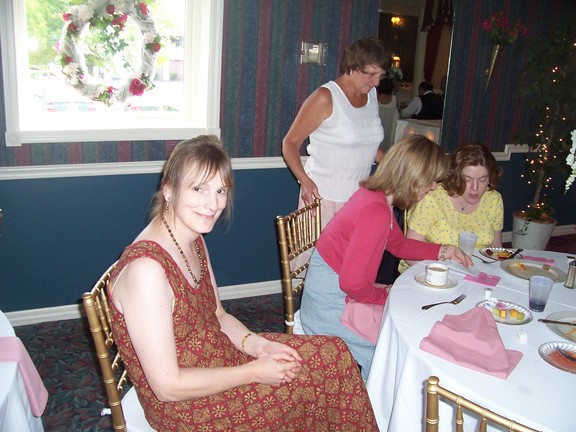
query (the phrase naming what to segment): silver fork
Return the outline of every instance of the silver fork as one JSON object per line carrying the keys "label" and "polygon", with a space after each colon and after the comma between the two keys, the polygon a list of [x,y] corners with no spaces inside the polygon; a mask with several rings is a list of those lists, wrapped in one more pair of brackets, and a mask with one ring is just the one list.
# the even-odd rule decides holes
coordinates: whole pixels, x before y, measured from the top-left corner
{"label": "silver fork", "polygon": [[442,302],[428,305],[422,306],[422,310],[427,310],[432,307],[437,305],[446,304],[453,304],[455,305],[460,303],[466,296],[465,294],[461,294],[461,295],[451,301]]}
{"label": "silver fork", "polygon": [[487,264],[491,264],[495,262],[497,262],[500,260],[494,260],[488,261],[476,255],[474,255],[472,256],[478,259],[484,263]]}

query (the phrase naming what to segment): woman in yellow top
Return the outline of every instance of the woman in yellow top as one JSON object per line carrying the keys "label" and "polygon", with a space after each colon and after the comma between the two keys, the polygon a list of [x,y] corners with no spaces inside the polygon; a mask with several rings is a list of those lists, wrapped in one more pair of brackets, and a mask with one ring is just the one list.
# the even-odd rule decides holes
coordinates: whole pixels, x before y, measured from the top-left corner
{"label": "woman in yellow top", "polygon": [[[491,152],[483,145],[473,142],[460,145],[450,155],[450,172],[438,186],[407,212],[407,230],[406,237],[414,239],[457,246],[459,233],[465,231],[474,232],[478,236],[476,248],[502,247],[503,203],[501,195],[495,189],[499,182],[502,172]],[[411,263],[402,261],[398,267],[401,272],[405,271]]]}

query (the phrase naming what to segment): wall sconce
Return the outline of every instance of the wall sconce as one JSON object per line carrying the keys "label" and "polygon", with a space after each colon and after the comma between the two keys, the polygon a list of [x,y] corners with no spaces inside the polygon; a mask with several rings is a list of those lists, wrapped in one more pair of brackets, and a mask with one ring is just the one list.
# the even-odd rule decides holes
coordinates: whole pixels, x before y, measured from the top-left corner
{"label": "wall sconce", "polygon": [[394,26],[398,26],[402,24],[401,19],[399,16],[394,16],[391,18],[391,22]]}
{"label": "wall sconce", "polygon": [[300,64],[310,64],[325,65],[326,63],[327,43],[319,42],[302,42],[301,49],[301,53]]}
{"label": "wall sconce", "polygon": [[395,67],[400,68],[401,66],[401,60],[399,56],[395,55],[393,55],[392,58],[392,65]]}

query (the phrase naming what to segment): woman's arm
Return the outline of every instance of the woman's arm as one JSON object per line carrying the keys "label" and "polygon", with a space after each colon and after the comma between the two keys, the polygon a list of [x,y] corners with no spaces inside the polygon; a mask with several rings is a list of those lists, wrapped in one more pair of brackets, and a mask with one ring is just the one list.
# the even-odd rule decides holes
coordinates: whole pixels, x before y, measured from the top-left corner
{"label": "woman's arm", "polygon": [[206,255],[207,263],[210,274],[216,300],[217,307],[215,312],[221,325],[221,330],[226,334],[237,349],[255,358],[260,358],[272,354],[280,354],[283,360],[289,362],[300,362],[303,360],[296,350],[286,345],[269,341],[263,337],[252,332],[234,316],[227,313],[221,303],[218,290],[207,249],[204,242],[204,248]]}
{"label": "woman's arm", "polygon": [[420,240],[404,237],[399,229],[394,231],[390,238],[387,246],[392,254],[399,258],[412,259],[453,260],[467,267],[473,264],[471,258],[460,249],[452,245],[441,245],[436,243],[422,242]]}
{"label": "woman's arm", "polygon": [[315,198],[321,198],[316,185],[305,172],[301,160],[300,149],[305,139],[314,131],[319,127],[322,122],[332,114],[332,99],[330,91],[326,88],[320,87],[311,94],[304,102],[288,132],[283,140],[282,147],[282,151],[283,157],[287,165],[300,184],[302,197],[306,205],[311,204]]}
{"label": "woman's arm", "polygon": [[494,234],[493,242],[491,243],[491,247],[498,247],[498,248],[502,247],[502,232],[500,229],[499,231],[495,231]]}
{"label": "woman's arm", "polygon": [[[426,241],[425,236],[421,234],[417,233],[417,232],[410,228],[408,228],[406,234],[406,238],[412,239],[420,241]],[[405,262],[411,266],[418,262],[419,261],[409,260],[405,260]]]}
{"label": "woman's arm", "polygon": [[146,258],[140,258],[129,264],[117,281],[114,291],[114,298],[124,316],[130,337],[148,383],[158,399],[162,401],[177,401],[202,397],[218,393],[234,387],[255,382],[272,385],[278,385],[284,380],[289,381],[299,367],[298,362],[286,360],[287,355],[283,352],[263,357],[239,366],[214,368],[180,368],[178,364],[173,326],[173,293],[162,268],[156,261]]}
{"label": "woman's arm", "polygon": [[500,193],[494,191],[489,194],[494,195],[496,203],[490,208],[494,209],[494,220],[493,224],[494,230],[494,236],[493,240],[491,244],[492,247],[502,247],[502,231],[504,214],[504,210],[503,201]]}

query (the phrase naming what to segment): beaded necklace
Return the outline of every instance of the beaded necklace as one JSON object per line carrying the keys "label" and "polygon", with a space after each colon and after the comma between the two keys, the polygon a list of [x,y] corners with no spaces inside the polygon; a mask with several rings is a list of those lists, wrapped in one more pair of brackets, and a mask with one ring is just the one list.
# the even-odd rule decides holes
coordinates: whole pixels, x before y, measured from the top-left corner
{"label": "beaded necklace", "polygon": [[194,242],[197,254],[199,258],[200,266],[200,279],[198,280],[192,272],[190,264],[183,251],[172,232],[167,222],[163,216],[160,217],[169,234],[172,240],[176,246],[182,257],[186,265],[187,269],[193,280],[197,285],[199,285],[204,276],[204,266],[201,255],[201,252],[197,242]]}
{"label": "beaded necklace", "polygon": [[454,198],[454,200],[456,203],[459,208],[460,206],[461,211],[463,212],[469,207],[474,207],[474,204],[467,203],[466,200],[464,205],[463,206],[459,198]]}

